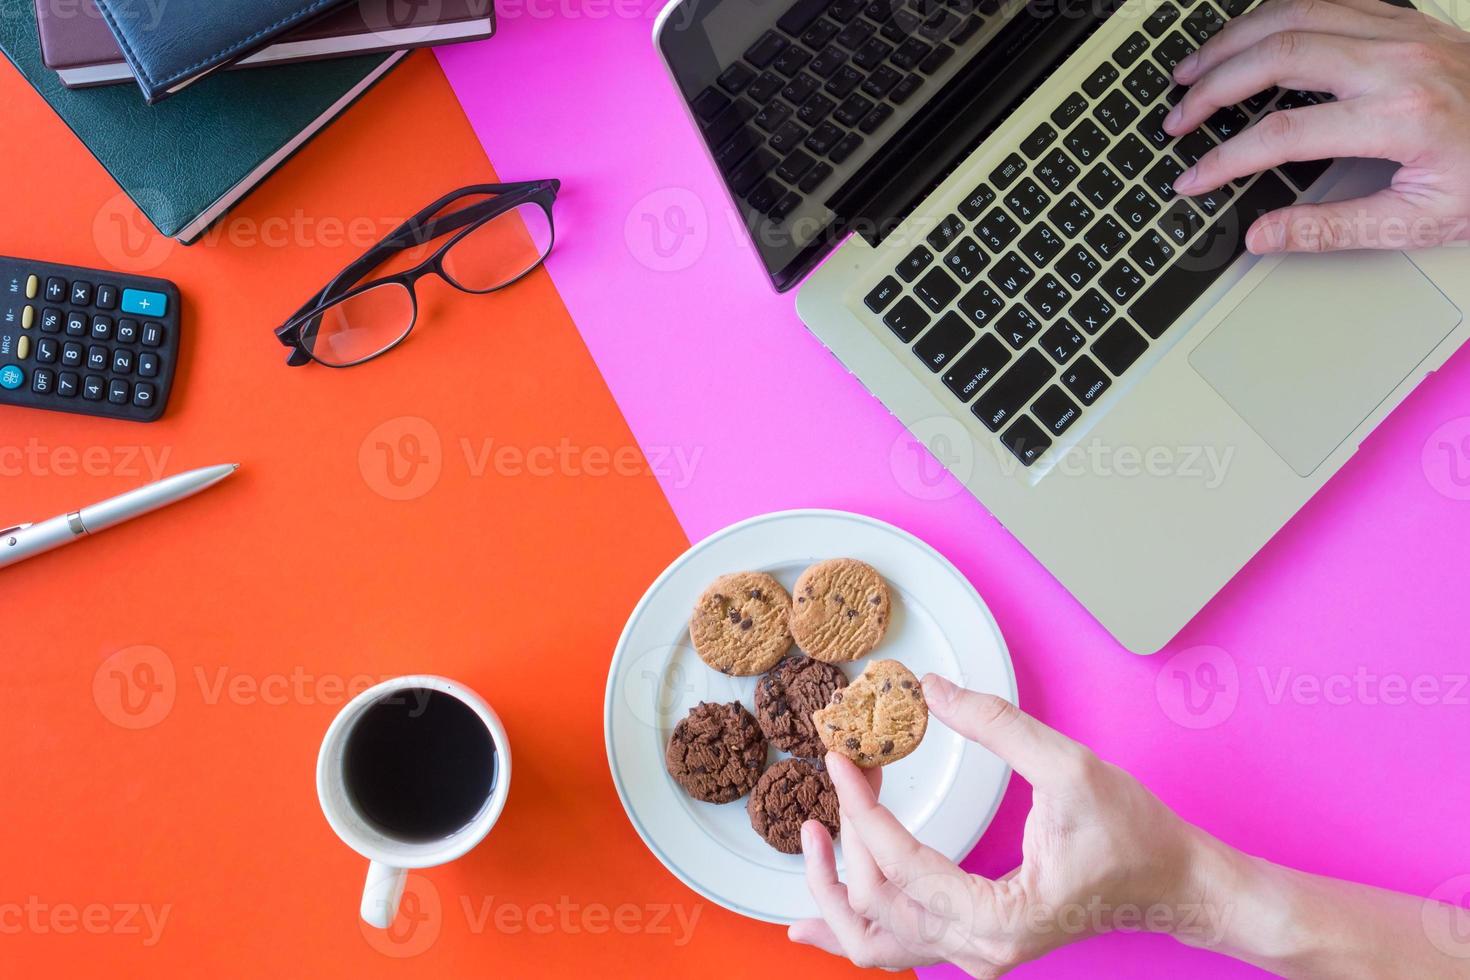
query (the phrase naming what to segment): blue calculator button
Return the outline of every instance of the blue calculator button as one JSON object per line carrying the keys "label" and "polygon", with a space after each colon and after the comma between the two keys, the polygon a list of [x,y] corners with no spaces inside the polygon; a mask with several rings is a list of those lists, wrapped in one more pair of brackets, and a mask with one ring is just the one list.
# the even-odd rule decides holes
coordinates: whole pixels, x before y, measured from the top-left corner
{"label": "blue calculator button", "polygon": [[155,317],[161,317],[167,314],[168,297],[161,293],[131,289],[123,289],[121,303],[122,312],[130,314]]}
{"label": "blue calculator button", "polygon": [[25,375],[22,369],[14,365],[8,365],[0,369],[0,387],[9,390],[19,389],[24,383]]}

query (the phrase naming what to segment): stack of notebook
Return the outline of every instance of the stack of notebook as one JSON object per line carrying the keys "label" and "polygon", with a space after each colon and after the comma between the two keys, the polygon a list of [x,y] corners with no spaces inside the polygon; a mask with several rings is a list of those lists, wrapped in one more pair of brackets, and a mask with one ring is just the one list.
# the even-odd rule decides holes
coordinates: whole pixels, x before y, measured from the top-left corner
{"label": "stack of notebook", "polygon": [[488,37],[494,32],[493,0],[170,0],[165,4],[120,0],[0,0],[0,49],[69,126],[160,231],[188,244],[415,48]]}

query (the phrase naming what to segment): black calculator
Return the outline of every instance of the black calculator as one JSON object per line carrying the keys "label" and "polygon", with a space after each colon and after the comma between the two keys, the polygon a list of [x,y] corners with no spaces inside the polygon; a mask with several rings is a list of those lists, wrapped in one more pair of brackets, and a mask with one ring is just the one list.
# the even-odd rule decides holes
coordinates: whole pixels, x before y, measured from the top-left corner
{"label": "black calculator", "polygon": [[0,256],[0,406],[19,406],[140,422],[155,422],[165,412],[177,364],[180,340],[180,299],[177,287],[166,280]]}

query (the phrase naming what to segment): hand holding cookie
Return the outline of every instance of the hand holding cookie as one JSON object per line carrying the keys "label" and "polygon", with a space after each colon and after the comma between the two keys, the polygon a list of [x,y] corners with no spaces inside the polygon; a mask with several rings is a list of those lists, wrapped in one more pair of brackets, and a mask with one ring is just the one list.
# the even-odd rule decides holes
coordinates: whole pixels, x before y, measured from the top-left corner
{"label": "hand holding cookie", "polygon": [[[931,674],[922,681],[931,710],[947,727],[995,752],[1033,786],[1033,806],[1026,823],[1024,863],[996,881],[967,873],[939,852],[920,844],[878,800],[872,770],[861,770],[841,754],[828,754],[828,769],[838,797],[847,882],[838,879],[831,835],[823,825],[810,821],[801,828],[808,884],[823,917],[799,922],[788,931],[792,941],[817,946],[862,966],[897,969],[948,961],[975,976],[995,976],[1058,947],[1114,927],[1113,910],[1167,907],[1173,924],[1186,921],[1180,910],[1202,900],[1192,889],[1192,860],[1201,836],[1125,772],[1100,761],[1091,751],[994,696],[964,690]],[[1078,924],[1058,918],[1063,910],[1101,908]]]}

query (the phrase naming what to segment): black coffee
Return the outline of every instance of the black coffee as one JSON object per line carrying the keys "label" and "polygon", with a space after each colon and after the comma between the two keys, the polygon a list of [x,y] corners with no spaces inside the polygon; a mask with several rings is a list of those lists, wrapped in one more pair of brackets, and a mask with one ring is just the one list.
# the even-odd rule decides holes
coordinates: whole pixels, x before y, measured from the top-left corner
{"label": "black coffee", "polygon": [[472,709],[451,695],[425,689],[408,689],[387,695],[367,708],[349,732],[344,757],[345,786],[364,817],[382,833],[406,842],[423,843],[445,838],[469,824],[482,810],[492,793],[496,777],[497,749],[486,725]]}

